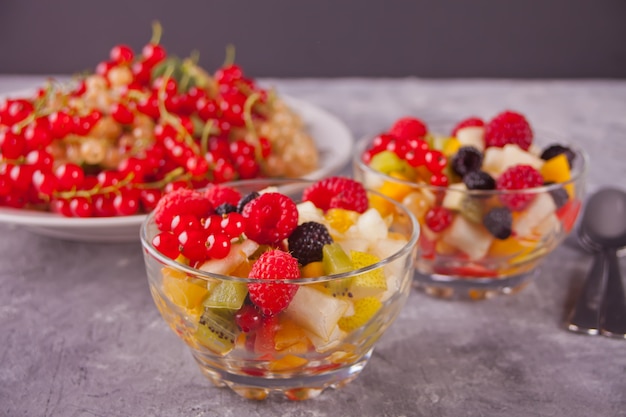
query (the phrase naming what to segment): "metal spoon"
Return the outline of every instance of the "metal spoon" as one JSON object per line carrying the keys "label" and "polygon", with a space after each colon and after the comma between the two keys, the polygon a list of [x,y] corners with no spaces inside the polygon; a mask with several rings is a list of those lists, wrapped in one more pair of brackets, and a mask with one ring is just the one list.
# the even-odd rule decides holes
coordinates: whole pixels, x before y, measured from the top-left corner
{"label": "metal spoon", "polygon": [[595,252],[595,259],[580,297],[570,317],[568,329],[573,331],[590,334],[596,334],[600,333],[607,336],[625,338],[626,334],[626,299],[623,288],[617,258],[617,249],[626,246],[626,191],[614,188],[604,188],[593,194],[587,202],[579,230],[579,236],[582,245]]}

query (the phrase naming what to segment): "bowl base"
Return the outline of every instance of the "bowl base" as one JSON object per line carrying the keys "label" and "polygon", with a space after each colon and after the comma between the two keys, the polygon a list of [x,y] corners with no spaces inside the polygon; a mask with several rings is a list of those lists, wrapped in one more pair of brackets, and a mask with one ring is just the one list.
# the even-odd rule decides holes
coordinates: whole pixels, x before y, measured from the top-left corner
{"label": "bowl base", "polygon": [[474,277],[470,278],[466,277],[434,274],[429,275],[416,272],[413,284],[417,289],[429,295],[439,298],[453,300],[483,300],[492,298],[499,295],[512,295],[517,293],[524,289],[537,274],[538,268],[532,271],[500,278],[486,277]]}
{"label": "bowl base", "polygon": [[310,399],[317,397],[327,388],[339,389],[345,386],[357,378],[366,365],[372,353],[371,349],[356,362],[340,367],[334,367],[328,370],[306,373],[306,371],[291,375],[278,375],[258,369],[250,370],[247,374],[240,370],[236,373],[225,369],[219,369],[209,364],[199,355],[193,352],[194,357],[203,375],[218,387],[227,387],[246,399],[255,400],[264,400],[271,396],[283,397],[293,401],[298,401]]}

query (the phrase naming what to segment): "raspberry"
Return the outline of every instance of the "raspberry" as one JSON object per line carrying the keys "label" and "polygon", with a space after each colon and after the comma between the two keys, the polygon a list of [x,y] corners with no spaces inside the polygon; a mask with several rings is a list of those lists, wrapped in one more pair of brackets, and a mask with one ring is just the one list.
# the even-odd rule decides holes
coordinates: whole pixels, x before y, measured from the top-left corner
{"label": "raspberry", "polygon": [[512,212],[506,207],[496,207],[489,211],[483,218],[483,223],[485,227],[492,235],[498,239],[504,240],[510,236],[512,232]]}
{"label": "raspberry", "polygon": [[[517,165],[509,168],[499,176],[496,182],[496,188],[499,190],[521,190],[541,186],[543,183],[543,179],[540,173],[530,165]],[[516,193],[507,193],[500,195],[500,200],[513,211],[522,211],[531,203],[535,196],[534,194]]]}
{"label": "raspberry", "polygon": [[445,230],[451,223],[453,219],[453,215],[451,211],[443,206],[437,206],[432,208],[426,213],[425,218],[425,223],[431,230],[435,232],[439,232]]}
{"label": "raspberry", "polygon": [[457,152],[452,159],[451,164],[453,171],[462,177],[471,172],[479,170],[482,165],[483,159],[483,155],[481,151],[472,146],[462,146]]}
{"label": "raspberry", "polygon": [[236,207],[238,203],[241,198],[241,194],[233,188],[221,185],[215,185],[210,187],[205,191],[205,195],[213,205],[213,207],[217,207],[222,204],[227,203]]}
{"label": "raspberry", "polygon": [[401,139],[422,138],[427,134],[427,126],[420,120],[416,118],[412,117],[404,117],[395,121],[388,133],[396,137]]}
{"label": "raspberry", "polygon": [[164,195],[159,201],[155,209],[154,219],[157,226],[161,231],[169,231],[171,227],[171,223],[174,216],[178,215],[187,214],[193,215],[199,218],[206,216],[213,210],[213,206],[203,193],[198,191],[184,188],[179,188]]}
{"label": "raspberry", "polygon": [[463,182],[469,190],[492,190],[496,188],[496,183],[494,179],[487,172],[478,170],[467,173],[463,178]]}
{"label": "raspberry", "polygon": [[[264,315],[268,316],[272,316],[284,310],[290,303],[298,289],[298,285],[283,283],[249,283],[248,287],[250,300],[259,308]],[[287,253],[280,250],[272,250],[264,252],[254,264],[249,274],[249,278],[258,279],[294,279],[300,277],[300,273],[297,259]]]}
{"label": "raspberry", "polygon": [[329,177],[318,182],[306,188],[303,192],[303,201],[311,201],[319,208],[326,211],[332,208],[340,208],[355,211],[359,213],[364,213],[367,209],[369,204],[366,192],[362,184],[349,178],[341,177]]}
{"label": "raspberry", "polygon": [[295,229],[288,239],[289,250],[293,256],[297,259],[301,265],[306,265],[309,263],[322,260],[323,256],[323,245],[334,242],[325,225],[312,221],[303,223]]}
{"label": "raspberry", "polygon": [[454,128],[451,135],[452,137],[456,137],[458,130],[459,130],[466,127],[484,127],[485,125],[484,121],[480,118],[476,117],[470,117],[458,123]]}
{"label": "raspberry", "polygon": [[499,114],[495,117],[486,125],[485,138],[485,143],[486,147],[494,146],[497,147],[502,147],[507,144],[515,144],[527,151],[532,142],[533,136],[532,130],[528,122],[524,116],[518,113],[510,111],[506,111]]}
{"label": "raspberry", "polygon": [[246,232],[247,237],[261,244],[275,244],[288,237],[297,226],[298,220],[298,212],[296,204],[288,197],[282,194],[270,192],[263,194],[245,205],[241,214],[246,218]]}

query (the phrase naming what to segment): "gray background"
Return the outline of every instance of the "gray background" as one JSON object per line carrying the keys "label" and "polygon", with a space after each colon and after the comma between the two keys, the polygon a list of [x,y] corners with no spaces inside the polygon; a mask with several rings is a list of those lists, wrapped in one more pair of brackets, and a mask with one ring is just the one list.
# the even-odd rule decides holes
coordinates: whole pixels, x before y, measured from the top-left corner
{"label": "gray background", "polygon": [[0,0],[0,74],[68,74],[94,68],[99,61],[107,58],[109,49],[117,43],[126,43],[138,50],[150,39],[152,19],[159,19],[164,27],[163,44],[172,55],[187,56],[194,49],[199,50],[203,67],[213,70],[223,61],[225,45],[232,42],[237,48],[237,59],[249,75],[255,77],[437,77],[564,78],[626,78],[626,0],[612,0],[438,1],[317,0],[313,1],[270,0],[258,1],[238,0],[122,1],[62,0],[56,1]]}

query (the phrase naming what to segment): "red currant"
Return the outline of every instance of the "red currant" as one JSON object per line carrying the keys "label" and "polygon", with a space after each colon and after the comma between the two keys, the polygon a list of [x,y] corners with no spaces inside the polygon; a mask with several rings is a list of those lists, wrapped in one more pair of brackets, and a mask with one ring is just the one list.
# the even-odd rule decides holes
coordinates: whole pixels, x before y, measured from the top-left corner
{"label": "red currant", "polygon": [[424,156],[425,164],[426,168],[432,173],[439,173],[446,167],[447,163],[447,159],[443,153],[437,150],[432,150],[432,149],[425,152]]}
{"label": "red currant", "polygon": [[262,322],[262,318],[261,314],[254,305],[249,304],[245,304],[242,308],[235,313],[235,321],[240,328],[244,332],[251,332],[255,330],[260,326]]}
{"label": "red currant", "polygon": [[109,55],[110,59],[118,64],[127,63],[132,62],[134,58],[134,54],[133,50],[129,46],[122,44],[118,44],[112,48]]}
{"label": "red currant", "polygon": [[161,232],[154,237],[152,241],[153,246],[160,252],[166,256],[172,259],[176,259],[180,254],[178,238],[170,232]]}
{"label": "red currant", "polygon": [[227,256],[230,251],[231,247],[231,242],[229,237],[220,233],[215,235],[211,235],[207,238],[206,243],[207,248],[206,251],[207,256],[214,259],[222,259]]}
{"label": "red currant", "polygon": [[426,213],[425,218],[425,222],[429,229],[435,232],[440,232],[444,230],[452,223],[453,217],[453,213],[448,209],[442,206],[436,206],[438,207],[433,207]]}

